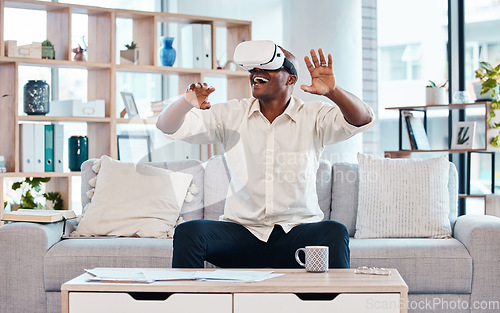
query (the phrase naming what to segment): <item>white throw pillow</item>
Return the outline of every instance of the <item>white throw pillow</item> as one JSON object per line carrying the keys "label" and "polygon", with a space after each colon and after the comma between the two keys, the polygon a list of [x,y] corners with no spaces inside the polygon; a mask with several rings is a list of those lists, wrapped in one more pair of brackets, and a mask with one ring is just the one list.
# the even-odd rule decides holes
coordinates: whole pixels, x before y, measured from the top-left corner
{"label": "white throw pillow", "polygon": [[358,205],[355,238],[385,238],[418,237],[446,238],[451,236],[451,227],[449,219],[449,193],[448,189],[449,171],[449,162],[445,157],[422,159],[384,159],[360,153],[358,157],[359,169],[359,184]]}
{"label": "white throw pillow", "polygon": [[114,160],[107,156],[103,156],[93,168],[98,173],[97,178],[94,182],[95,188],[91,196],[91,201],[86,207],[82,218],[77,228],[70,236],[76,237],[105,236],[172,238],[173,230],[180,216],[180,211],[193,177],[189,174],[172,171],[143,164],[125,163]]}

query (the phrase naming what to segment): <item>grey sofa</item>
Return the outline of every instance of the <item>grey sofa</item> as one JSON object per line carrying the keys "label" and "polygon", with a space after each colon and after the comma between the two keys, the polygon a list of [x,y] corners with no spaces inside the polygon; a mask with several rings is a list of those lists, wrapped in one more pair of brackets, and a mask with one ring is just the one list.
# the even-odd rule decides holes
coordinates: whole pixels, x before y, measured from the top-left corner
{"label": "grey sofa", "polygon": [[[500,312],[500,269],[496,263],[500,258],[500,218],[489,216],[451,216],[453,231],[453,239],[396,238],[384,239],[350,239],[351,267],[368,266],[397,268],[409,287],[409,312]],[[44,224],[16,222],[0,227],[0,313],[60,313],[60,287],[62,283],[83,273],[85,268],[102,267],[170,267],[172,256],[172,239],[131,238],[110,238],[60,239],[63,232],[63,223]],[[350,235],[354,236],[357,207],[358,179],[357,164],[330,164],[322,160],[317,176],[317,190],[320,206],[325,214],[325,219],[333,219],[346,224]],[[194,174],[194,184],[203,187],[192,202],[183,204],[182,213],[184,220],[201,219],[217,219],[222,213],[224,204],[223,200],[228,184],[225,165],[219,156],[204,164],[190,160],[153,165]],[[88,180],[95,175],[91,169],[92,161],[87,161],[82,166],[82,201],[84,206],[89,201],[85,193],[89,189]],[[453,213],[456,205],[457,193],[455,167],[450,163],[450,178],[449,187]],[[67,234],[76,226],[76,219],[65,224]]]}

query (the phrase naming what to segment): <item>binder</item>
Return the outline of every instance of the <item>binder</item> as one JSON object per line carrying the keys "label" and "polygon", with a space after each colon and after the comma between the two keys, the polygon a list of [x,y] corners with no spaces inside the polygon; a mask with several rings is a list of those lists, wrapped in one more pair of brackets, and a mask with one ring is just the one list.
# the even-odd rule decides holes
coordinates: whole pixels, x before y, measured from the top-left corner
{"label": "binder", "polygon": [[184,26],[181,31],[181,51],[180,55],[182,56],[182,67],[187,68],[203,68],[203,63],[202,32],[202,24],[189,24],[191,25]]}
{"label": "binder", "polygon": [[34,172],[44,172],[45,168],[45,141],[44,143],[45,131],[44,124],[39,123],[35,123],[34,126],[33,141],[34,139],[34,158],[35,162],[34,167]]}
{"label": "binder", "polygon": [[44,140],[45,144],[44,155],[45,158],[44,167],[45,172],[54,172],[54,125],[50,124],[46,125],[44,125],[45,130],[44,133]]}
{"label": "binder", "polygon": [[57,172],[62,172],[64,171],[63,164],[63,158],[64,136],[64,125],[55,123],[53,126],[54,147],[54,155],[53,159],[54,163],[54,171]]}
{"label": "binder", "polygon": [[23,123],[19,125],[20,135],[20,172],[34,172],[35,168],[34,167],[34,123]]}
{"label": "binder", "polygon": [[210,69],[212,69],[212,25],[210,24],[202,24],[202,50],[203,64],[203,68]]}

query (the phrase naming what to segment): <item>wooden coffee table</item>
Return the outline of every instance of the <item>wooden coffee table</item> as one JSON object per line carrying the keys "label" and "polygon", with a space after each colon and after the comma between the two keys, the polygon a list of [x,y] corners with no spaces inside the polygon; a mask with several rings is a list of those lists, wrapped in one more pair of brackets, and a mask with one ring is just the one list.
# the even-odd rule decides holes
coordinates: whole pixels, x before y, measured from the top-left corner
{"label": "wooden coffee table", "polygon": [[239,313],[292,312],[355,312],[386,313],[407,312],[408,287],[396,270],[391,268],[391,275],[385,276],[355,274],[353,269],[332,269],[327,273],[310,273],[300,269],[276,269],[274,273],[281,273],[285,275],[260,282],[253,282],[179,281],[156,282],[151,284],[139,283],[115,283],[87,282],[89,274],[83,274],[63,284],[61,290],[63,313],[75,313],[90,312],[94,313],[169,312]]}

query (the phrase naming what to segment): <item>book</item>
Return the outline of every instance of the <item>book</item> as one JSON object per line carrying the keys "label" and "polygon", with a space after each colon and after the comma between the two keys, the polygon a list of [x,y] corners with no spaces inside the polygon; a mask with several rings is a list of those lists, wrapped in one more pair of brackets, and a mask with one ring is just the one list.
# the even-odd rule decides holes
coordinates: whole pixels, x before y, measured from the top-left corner
{"label": "book", "polygon": [[407,112],[403,112],[403,117],[404,115],[407,128],[411,146],[412,146],[412,150],[431,150],[427,135],[423,124],[421,119],[416,117],[411,113]]}
{"label": "book", "polygon": [[7,212],[2,216],[2,220],[7,221],[18,221],[31,222],[50,223],[60,221],[66,219],[76,218],[75,212],[71,210],[44,210],[24,209],[20,209],[12,212]]}
{"label": "book", "polygon": [[411,125],[410,120],[410,116],[412,116],[412,113],[406,112],[402,112],[405,122],[407,130],[409,140],[411,148],[411,150],[416,150],[417,148],[417,147],[413,131]]}
{"label": "book", "polygon": [[45,160],[45,164],[44,166],[45,172],[54,172],[54,125],[50,124],[48,125],[44,125],[45,131],[45,135],[44,139],[45,143],[45,154],[44,152]]}

